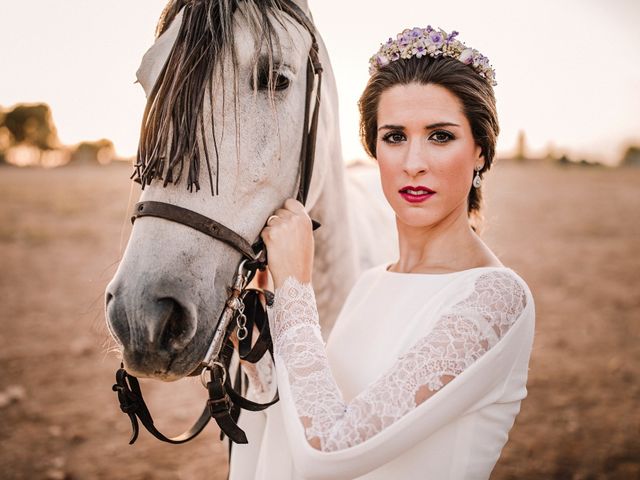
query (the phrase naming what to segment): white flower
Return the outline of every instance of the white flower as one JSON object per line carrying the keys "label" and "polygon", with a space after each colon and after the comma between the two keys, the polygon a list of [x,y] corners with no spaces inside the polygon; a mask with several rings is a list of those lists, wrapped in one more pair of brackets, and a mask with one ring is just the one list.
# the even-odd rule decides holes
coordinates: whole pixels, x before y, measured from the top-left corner
{"label": "white flower", "polygon": [[469,48],[465,48],[460,54],[458,58],[460,62],[467,64],[471,64],[473,59],[474,53],[473,49]]}
{"label": "white flower", "polygon": [[387,65],[389,62],[389,58],[384,55],[378,54],[376,57],[376,61],[377,65],[382,67],[383,66]]}

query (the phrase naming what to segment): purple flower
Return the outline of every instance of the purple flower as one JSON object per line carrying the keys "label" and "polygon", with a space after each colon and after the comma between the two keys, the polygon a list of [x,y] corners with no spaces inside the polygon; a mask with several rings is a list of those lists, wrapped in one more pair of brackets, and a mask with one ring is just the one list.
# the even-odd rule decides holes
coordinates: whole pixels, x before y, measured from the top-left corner
{"label": "purple flower", "polygon": [[400,48],[407,46],[410,43],[412,39],[410,35],[408,30],[405,30],[405,31],[397,36],[397,42]]}
{"label": "purple flower", "polygon": [[422,44],[418,44],[418,45],[414,47],[413,52],[416,57],[419,58],[420,58],[428,53],[424,45]]}
{"label": "purple flower", "polygon": [[479,53],[478,53],[473,62],[474,67],[487,68],[489,67],[489,59],[483,55]]}
{"label": "purple flower", "polygon": [[430,40],[438,47],[442,46],[443,40],[443,36],[440,32],[432,31],[429,35]]}
{"label": "purple flower", "polygon": [[423,30],[417,26],[410,31],[410,36],[415,39],[416,38],[420,38],[423,34]]}

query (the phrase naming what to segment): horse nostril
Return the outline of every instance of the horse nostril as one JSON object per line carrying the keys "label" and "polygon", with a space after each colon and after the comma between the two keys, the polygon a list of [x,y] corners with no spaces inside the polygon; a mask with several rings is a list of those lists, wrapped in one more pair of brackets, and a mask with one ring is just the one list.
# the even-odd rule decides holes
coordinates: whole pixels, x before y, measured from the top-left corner
{"label": "horse nostril", "polygon": [[174,352],[183,349],[193,337],[196,329],[195,320],[188,310],[185,308],[173,298],[161,298],[156,301],[162,312],[158,329],[156,330],[158,345],[160,349]]}
{"label": "horse nostril", "polygon": [[127,345],[130,340],[130,328],[126,309],[121,298],[107,292],[105,296],[105,307],[108,330],[117,342],[121,345]]}

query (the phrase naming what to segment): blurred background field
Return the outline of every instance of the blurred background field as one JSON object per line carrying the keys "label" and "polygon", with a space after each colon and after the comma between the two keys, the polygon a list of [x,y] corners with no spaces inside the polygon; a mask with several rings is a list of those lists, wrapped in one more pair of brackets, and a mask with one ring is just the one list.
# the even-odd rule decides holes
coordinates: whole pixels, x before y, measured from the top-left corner
{"label": "blurred background field", "polygon": [[[129,180],[130,167],[119,163],[104,167],[75,166],[52,169],[0,167],[0,297],[2,301],[0,351],[0,424],[2,479],[226,479],[226,452],[212,426],[195,442],[181,446],[163,445],[144,432],[135,446],[128,446],[129,425],[110,389],[119,360],[106,352],[108,345],[102,307],[104,287],[113,274],[129,232],[129,204],[139,193]],[[486,227],[483,236],[502,260],[526,278],[536,298],[537,317],[536,335],[530,368],[529,391],[492,479],[640,479],[640,263],[639,246],[640,168],[590,167],[538,161],[498,161],[486,180]],[[202,388],[192,379],[173,384],[148,383],[144,385],[161,426],[175,434],[195,417],[204,400]]]}
{"label": "blurred background field", "polygon": [[[640,480],[640,114],[640,63],[635,60],[640,42],[640,3],[635,0],[531,0],[514,3],[507,0],[459,0],[454,8],[431,8],[420,0],[405,0],[400,8],[389,8],[389,1],[342,2],[337,16],[335,2],[310,0],[314,19],[326,43],[337,80],[344,159],[360,158],[356,102],[367,79],[367,60],[382,40],[414,23],[458,30],[463,40],[489,56],[497,71],[496,93],[502,129],[498,145],[499,159],[485,179],[485,239],[500,258],[528,281],[536,300],[537,324],[526,399],[491,479],[501,480]],[[145,98],[134,76],[143,54],[153,42],[155,23],[167,0],[98,2],[82,0],[49,1],[25,0],[2,4],[0,40],[0,240],[0,479],[223,480],[227,474],[227,453],[213,425],[188,445],[165,445],[143,432],[135,446],[127,445],[130,427],[111,389],[119,359],[111,353],[103,312],[103,292],[117,266],[130,232],[129,216],[140,189],[129,180]],[[158,425],[173,435],[181,431],[197,416],[205,399],[198,380],[188,379],[172,385],[146,381],[143,386]]]}

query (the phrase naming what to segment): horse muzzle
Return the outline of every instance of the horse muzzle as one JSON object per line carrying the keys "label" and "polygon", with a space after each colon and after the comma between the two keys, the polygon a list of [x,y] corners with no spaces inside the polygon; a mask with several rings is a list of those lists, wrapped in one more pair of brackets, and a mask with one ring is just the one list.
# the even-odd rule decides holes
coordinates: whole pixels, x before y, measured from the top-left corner
{"label": "horse muzzle", "polygon": [[130,372],[138,376],[159,378],[165,380],[172,380],[190,374],[194,367],[187,360],[193,347],[192,343],[197,331],[198,319],[196,306],[169,296],[152,293],[146,289],[129,299],[115,279],[106,289],[106,315],[109,329],[121,347],[125,365]]}

